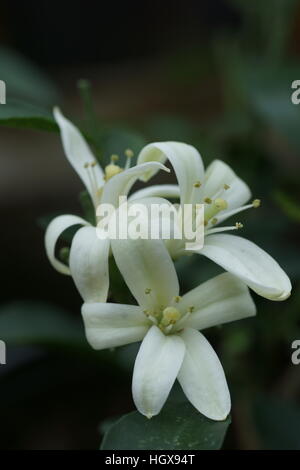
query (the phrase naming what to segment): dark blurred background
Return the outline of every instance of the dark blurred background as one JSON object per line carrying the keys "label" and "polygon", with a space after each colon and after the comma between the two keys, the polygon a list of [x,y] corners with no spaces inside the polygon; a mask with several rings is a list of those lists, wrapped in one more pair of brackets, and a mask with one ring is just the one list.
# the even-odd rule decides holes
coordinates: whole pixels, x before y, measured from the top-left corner
{"label": "dark blurred background", "polygon": [[[291,103],[291,82],[300,78],[300,2],[294,0],[254,1],[232,0],[187,1],[90,2],[0,1],[0,78],[7,84],[7,104],[0,106],[0,172],[1,270],[0,338],[8,343],[7,366],[0,365],[1,428],[0,447],[12,449],[97,449],[108,418],[133,410],[130,386],[132,368],[136,346],[98,353],[91,351],[85,341],[80,318],[81,300],[70,279],[55,272],[46,259],[43,242],[45,227],[53,215],[82,212],[79,196],[81,183],[64,158],[61,142],[51,116],[52,105],[59,104],[65,114],[86,132],[95,151],[103,160],[130,147],[137,153],[144,144],[156,140],[181,140],[197,146],[206,164],[218,157],[229,163],[263,201],[261,209],[243,215],[244,234],[274,256],[292,278],[294,295],[285,303],[273,303],[255,296],[259,317],[206,332],[223,363],[233,397],[233,423],[226,438],[225,447],[236,449],[263,448],[300,448],[300,368],[291,363],[291,341],[300,338],[299,318],[300,300],[299,230],[300,214],[299,198],[300,107]],[[178,262],[178,269],[185,291],[220,271],[208,260],[194,258]],[[92,125],[78,86],[78,79],[89,79],[91,86],[96,126]],[[157,181],[170,181],[160,175]]]}

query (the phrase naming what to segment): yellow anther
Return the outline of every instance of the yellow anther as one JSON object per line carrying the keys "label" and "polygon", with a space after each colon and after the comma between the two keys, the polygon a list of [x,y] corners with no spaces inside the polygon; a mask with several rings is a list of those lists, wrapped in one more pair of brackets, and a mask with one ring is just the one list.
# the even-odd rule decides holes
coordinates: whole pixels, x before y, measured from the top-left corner
{"label": "yellow anther", "polygon": [[224,184],[224,189],[226,190],[230,189],[230,186],[228,184]]}
{"label": "yellow anther", "polygon": [[260,207],[261,203],[261,200],[260,199],[256,199],[254,200],[253,200],[252,204],[254,208],[256,208]]}
{"label": "yellow anther", "polygon": [[146,288],[145,290],[145,294],[148,294],[146,295],[150,294],[152,289],[150,288]]}
{"label": "yellow anther", "polygon": [[112,154],[111,157],[111,162],[115,162],[119,160],[119,156],[116,154]]}
{"label": "yellow anther", "polygon": [[147,316],[151,315],[149,314],[151,313],[147,310],[143,310],[143,313]]}
{"label": "yellow anther", "polygon": [[193,187],[198,188],[201,186],[201,182],[200,181],[196,181],[193,185]]}
{"label": "yellow anther", "polygon": [[218,222],[218,219],[217,218],[213,218],[211,222],[213,226],[214,225]]}
{"label": "yellow anther", "polygon": [[204,201],[205,203],[210,204],[212,203],[212,199],[207,197],[204,199]]}
{"label": "yellow anther", "polygon": [[223,199],[222,198],[218,198],[214,200],[214,205],[215,205],[217,209],[222,210],[226,209],[228,206],[227,202]]}
{"label": "yellow anther", "polygon": [[116,165],[112,163],[105,167],[105,180],[107,181],[113,177],[114,176],[118,174],[123,171],[123,169],[117,165]]}
{"label": "yellow anther", "polygon": [[176,303],[179,303],[181,299],[181,296],[177,295],[179,296],[175,296],[174,298],[174,302]]}
{"label": "yellow anther", "polygon": [[134,156],[134,152],[130,149],[128,149],[130,148],[126,149],[124,153],[127,158],[132,158]]}
{"label": "yellow anther", "polygon": [[235,225],[236,229],[240,229],[243,228],[243,224],[238,222],[236,222]]}
{"label": "yellow anther", "polygon": [[191,313],[194,311],[195,307],[194,306],[190,306],[189,308],[188,306],[188,312]]}
{"label": "yellow anther", "polygon": [[162,325],[166,326],[170,324],[174,324],[179,319],[181,315],[179,311],[174,307],[168,307],[164,309],[162,316],[162,322],[161,320]]}
{"label": "yellow anther", "polygon": [[96,163],[98,162],[95,161],[91,162],[90,166],[93,167],[94,167],[98,164]]}

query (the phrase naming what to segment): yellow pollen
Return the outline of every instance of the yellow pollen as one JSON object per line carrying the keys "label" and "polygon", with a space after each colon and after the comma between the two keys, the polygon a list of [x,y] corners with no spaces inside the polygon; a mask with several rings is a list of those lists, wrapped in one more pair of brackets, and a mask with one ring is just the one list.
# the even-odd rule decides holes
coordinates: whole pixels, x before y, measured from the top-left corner
{"label": "yellow pollen", "polygon": [[150,294],[152,289],[150,288],[146,288],[145,290],[145,294],[148,294],[146,295]]}
{"label": "yellow pollen", "polygon": [[238,222],[237,221],[235,225],[236,229],[240,229],[243,228],[243,224]]}
{"label": "yellow pollen", "polygon": [[174,299],[175,303],[179,303],[181,299],[181,296],[175,296]]}
{"label": "yellow pollen", "polygon": [[226,209],[228,206],[227,202],[223,199],[222,198],[218,198],[214,200],[214,205],[215,205],[217,209],[222,210]]}
{"label": "yellow pollen", "polygon": [[204,202],[208,204],[211,204],[212,202],[212,200],[211,199],[207,197],[207,198],[204,199]]}
{"label": "yellow pollen", "polygon": [[261,203],[261,200],[260,199],[256,199],[254,200],[253,200],[252,204],[254,208],[256,208],[260,207]]}
{"label": "yellow pollen", "polygon": [[111,157],[111,162],[115,162],[119,160],[119,156],[116,154],[112,154]]}
{"label": "yellow pollen", "polygon": [[98,162],[95,161],[91,162],[90,166],[93,167],[94,167],[98,164],[96,163]]}
{"label": "yellow pollen", "polygon": [[112,163],[105,167],[105,180],[107,181],[113,177],[114,176],[122,172],[123,170],[122,168]]}
{"label": "yellow pollen", "polygon": [[224,184],[224,189],[226,190],[230,189],[230,186],[228,184]]}
{"label": "yellow pollen", "polygon": [[194,182],[193,187],[198,188],[201,186],[201,182],[199,181],[195,182],[195,184]]}
{"label": "yellow pollen", "polygon": [[214,226],[218,221],[218,219],[217,218],[213,218],[211,222]]}
{"label": "yellow pollen", "polygon": [[124,153],[127,158],[132,158],[134,156],[134,152],[130,149],[126,149]]}
{"label": "yellow pollen", "polygon": [[174,324],[179,319],[181,315],[179,311],[174,307],[168,307],[164,309],[162,316],[162,322],[161,320],[162,325],[166,326],[170,324]]}

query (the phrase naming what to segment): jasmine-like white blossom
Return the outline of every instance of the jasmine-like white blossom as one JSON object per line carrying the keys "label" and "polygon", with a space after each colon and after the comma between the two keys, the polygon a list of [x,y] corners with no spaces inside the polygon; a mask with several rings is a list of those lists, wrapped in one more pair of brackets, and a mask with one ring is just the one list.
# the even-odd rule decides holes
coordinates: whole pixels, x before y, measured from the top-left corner
{"label": "jasmine-like white blossom", "polygon": [[[53,219],[46,230],[45,239],[46,252],[50,262],[55,269],[64,274],[71,274],[80,293],[85,301],[106,301],[109,285],[108,268],[108,260],[110,245],[109,239],[101,239],[97,238],[96,232],[89,222],[78,216],[68,214],[59,216]],[[161,169],[169,171],[162,163],[153,162],[144,163],[130,168],[130,161],[132,154],[131,150],[126,150],[127,160],[124,170],[116,164],[116,159],[114,155],[110,164],[103,170],[92,153],[88,145],[79,131],[71,122],[64,117],[57,107],[53,113],[59,126],[65,153],[68,160],[83,182],[93,202],[95,213],[99,204],[106,203],[118,206],[119,196],[128,194],[136,180],[149,172],[155,172]],[[77,225],[83,226],[77,232],[72,242],[68,266],[55,257],[55,249],[58,238],[68,228]],[[136,192],[131,196],[138,198],[147,195],[171,197],[179,193],[177,185],[156,185]]]}
{"label": "jasmine-like white blossom", "polygon": [[[246,183],[239,178],[229,166],[222,161],[218,160],[213,161],[205,171],[201,157],[195,148],[187,144],[176,142],[160,142],[150,144],[143,148],[138,157],[138,164],[153,161],[164,163],[168,159],[174,168],[180,189],[180,204],[197,203],[205,205],[205,237],[203,249],[194,251],[211,259],[227,271],[237,276],[258,294],[271,300],[285,300],[291,293],[291,284],[288,277],[279,265],[269,254],[247,239],[219,232],[239,229],[243,225],[238,221],[233,226],[222,227],[217,226],[228,218],[252,207],[257,208],[261,202],[256,198],[249,204],[245,204],[251,197],[251,192]],[[171,240],[167,245],[171,255],[175,258],[183,254],[192,253],[185,250],[185,240]],[[151,170],[140,178],[146,182],[156,170]]]}
{"label": "jasmine-like white blossom", "polygon": [[82,312],[87,338],[91,346],[96,349],[110,348],[143,340],[134,365],[132,389],[134,401],[139,411],[149,418],[159,413],[165,402],[177,377],[185,394],[194,407],[206,416],[215,420],[224,420],[230,411],[231,403],[230,396],[223,369],[217,356],[210,344],[199,330],[235,320],[255,315],[255,307],[246,285],[233,275],[224,273],[206,282],[180,297],[178,279],[173,262],[162,240],[112,240],[112,250],[121,273],[138,304],[134,305],[94,302],[83,303]]}

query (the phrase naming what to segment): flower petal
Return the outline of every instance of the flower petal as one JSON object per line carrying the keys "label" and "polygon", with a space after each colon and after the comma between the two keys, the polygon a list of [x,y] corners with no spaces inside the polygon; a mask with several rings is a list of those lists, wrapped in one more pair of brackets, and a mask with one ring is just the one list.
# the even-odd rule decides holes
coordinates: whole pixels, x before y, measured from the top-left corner
{"label": "flower petal", "polygon": [[123,195],[127,196],[131,188],[135,182],[145,174],[149,173],[147,172],[162,170],[169,172],[170,170],[162,164],[157,162],[149,162],[129,168],[114,176],[104,185],[103,192],[101,199],[101,203],[112,204],[116,209],[119,205],[119,196]]}
{"label": "flower petal", "polygon": [[81,228],[76,234],[73,239],[70,252],[70,270],[77,289],[85,302],[106,302],[109,285],[108,262],[110,243],[108,238],[101,240],[97,236],[95,227],[90,226]]}
{"label": "flower petal", "polygon": [[175,335],[165,336],[155,325],[148,332],[142,343],[137,356],[134,367],[132,388],[134,401],[137,408],[141,413],[149,418],[159,413],[164,404],[175,381],[184,357],[185,349],[184,343],[180,337]]}
{"label": "flower petal", "polygon": [[228,271],[241,279],[258,294],[271,300],[284,300],[290,295],[291,289],[291,284],[289,278],[276,261],[270,255],[253,243],[246,239],[236,236],[225,234],[218,234],[205,237],[205,244],[199,253],[205,255]]}
{"label": "flower petal", "polygon": [[53,219],[49,224],[46,230],[45,237],[45,246],[47,255],[50,262],[54,268],[58,271],[63,274],[70,274],[70,268],[55,257],[55,247],[58,239],[64,231],[72,226],[77,225],[89,225],[87,221],[86,221],[80,217],[72,215],[62,215]]}
{"label": "flower petal", "polygon": [[[164,163],[168,158],[174,169],[180,187],[181,203],[189,203],[198,202],[198,191],[194,191],[193,184],[198,181],[203,182],[204,172],[202,159],[198,151],[193,147],[184,143],[176,142],[157,142],[145,146],[140,153],[137,160],[138,164],[148,161],[159,161]],[[142,179],[146,182],[156,172],[150,171]]]}
{"label": "flower petal", "polygon": [[166,185],[153,185],[139,190],[134,192],[129,198],[130,201],[150,197],[174,198],[179,198],[180,196],[180,190],[178,185],[164,184]]}
{"label": "flower petal", "polygon": [[184,330],[181,336],[185,343],[186,347],[186,353],[180,370],[178,375],[178,379],[185,394],[189,400],[197,410],[207,417],[214,420],[224,420],[228,416],[231,406],[230,396],[224,372],[221,364],[214,350],[204,336],[200,332],[189,328]]}
{"label": "flower petal", "polygon": [[115,347],[131,343],[142,340],[149,328],[148,321],[139,307],[135,306],[110,303],[100,303],[84,303],[82,307],[82,312],[87,340],[92,347],[97,350]]}
{"label": "flower petal", "polygon": [[83,182],[93,200],[94,194],[94,188],[88,172],[84,165],[87,163],[94,163],[93,170],[97,186],[100,187],[104,184],[103,171],[98,163],[95,165],[96,160],[88,145],[79,131],[69,120],[64,117],[59,108],[55,107],[54,110],[54,116],[60,129],[64,150],[67,158]]}
{"label": "flower petal", "polygon": [[247,286],[236,277],[228,273],[224,273],[211,279],[185,294],[177,305],[181,312],[187,312],[190,306],[195,307],[192,313],[187,319],[184,325],[199,330],[240,319],[255,315],[256,311],[255,305],[249,293]]}
{"label": "flower petal", "polygon": [[179,289],[178,279],[174,265],[170,256],[162,240],[150,240],[139,239],[135,240],[131,239],[123,240],[111,240],[112,250],[119,269],[127,285],[140,306],[144,309],[154,310],[169,305],[173,297],[178,295]]}
{"label": "flower petal", "polygon": [[[205,174],[205,181],[203,190],[205,197],[213,198],[218,193],[217,197],[224,198],[228,204],[228,211],[239,207],[249,200],[251,196],[251,191],[245,182],[239,178],[227,164],[220,160],[215,160],[207,167]],[[223,220],[225,219],[226,210],[221,213]],[[223,185],[228,185],[231,187],[226,190]]]}

